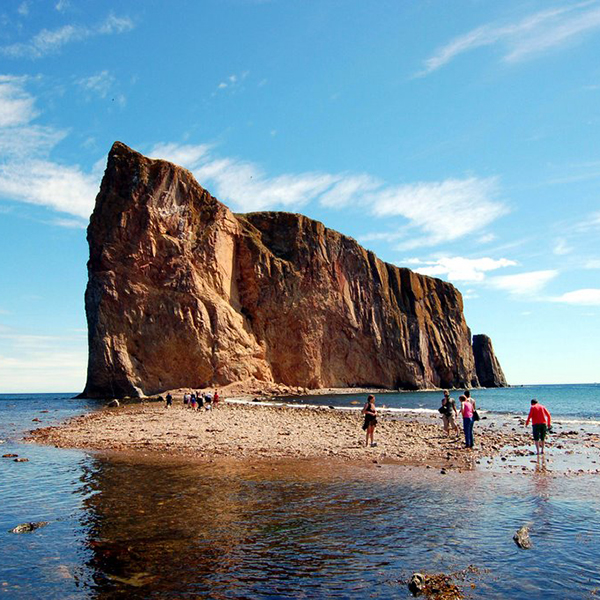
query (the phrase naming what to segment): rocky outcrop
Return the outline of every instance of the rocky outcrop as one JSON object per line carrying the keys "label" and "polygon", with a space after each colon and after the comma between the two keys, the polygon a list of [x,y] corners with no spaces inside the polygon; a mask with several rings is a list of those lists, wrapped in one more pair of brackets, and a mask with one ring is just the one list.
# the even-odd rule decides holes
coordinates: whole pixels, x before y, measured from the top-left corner
{"label": "rocky outcrop", "polygon": [[473,352],[475,361],[477,377],[481,386],[488,387],[507,387],[508,385],[500,364],[494,352],[491,340],[488,336],[481,334],[473,336]]}
{"label": "rocky outcrop", "polygon": [[448,283],[382,262],[354,240],[298,214],[265,212],[237,216],[203,189],[188,171],[165,161],[148,159],[117,141],[112,148],[88,231],[90,249],[89,280],[85,296],[89,333],[89,361],[85,397],[114,397],[148,395],[168,389],[251,380],[314,388],[360,386],[413,389],[432,387],[476,386],[478,382],[468,328],[464,319],[462,295]]}

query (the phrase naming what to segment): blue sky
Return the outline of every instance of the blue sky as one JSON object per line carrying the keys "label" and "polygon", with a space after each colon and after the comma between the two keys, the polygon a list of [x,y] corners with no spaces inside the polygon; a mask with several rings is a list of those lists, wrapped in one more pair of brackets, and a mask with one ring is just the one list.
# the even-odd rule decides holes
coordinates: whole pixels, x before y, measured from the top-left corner
{"label": "blue sky", "polygon": [[387,261],[450,281],[464,294],[466,318],[473,332],[490,334],[510,384],[600,382],[600,187],[600,2],[493,1],[233,0],[95,2],[91,0],[5,1],[0,14],[0,391],[77,391],[83,389],[87,357],[86,327],[83,298],[87,278],[85,230],[112,143],[117,139],[147,155],[169,159],[192,170],[201,184],[237,212],[270,209],[301,212],[353,237]]}

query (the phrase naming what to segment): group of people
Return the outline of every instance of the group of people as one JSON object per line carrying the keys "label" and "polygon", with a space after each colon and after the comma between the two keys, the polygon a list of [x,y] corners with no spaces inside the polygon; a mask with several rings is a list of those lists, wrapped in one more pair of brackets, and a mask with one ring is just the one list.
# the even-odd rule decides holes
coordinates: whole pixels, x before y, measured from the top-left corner
{"label": "group of people", "polygon": [[[532,431],[537,453],[539,455],[544,453],[546,436],[551,427],[551,416],[548,410],[535,399],[531,399],[531,407],[525,425],[532,423]],[[465,390],[459,398],[460,404],[460,411],[463,421],[463,427],[466,449],[472,449],[474,445],[473,426],[480,418],[476,408],[476,403],[469,390]],[[451,398],[448,390],[444,390],[441,405],[438,409],[442,416],[444,431],[449,436],[453,432],[457,437],[461,433],[457,422],[459,413],[455,400]],[[362,411],[364,417],[363,429],[366,433],[365,445],[377,446],[373,439],[375,428],[377,424],[377,413],[374,395],[369,395]]]}
{"label": "group of people", "polygon": [[[475,399],[471,398],[470,390],[465,390],[464,394],[459,397],[460,405],[460,413],[463,419],[463,428],[465,439],[465,448],[473,448],[474,443],[473,432],[474,422],[480,419],[476,409]],[[448,390],[444,390],[440,408],[438,409],[442,416],[444,430],[447,436],[451,434],[451,430],[457,437],[459,434],[459,427],[457,423],[458,415],[458,410],[454,399],[450,397]]]}
{"label": "group of people", "polygon": [[[210,410],[219,406],[220,398],[218,391],[216,389],[214,393],[206,392],[193,391],[184,393],[183,398],[183,406],[195,411],[200,410]],[[173,397],[169,392],[166,397],[166,407],[169,408],[173,405]]]}

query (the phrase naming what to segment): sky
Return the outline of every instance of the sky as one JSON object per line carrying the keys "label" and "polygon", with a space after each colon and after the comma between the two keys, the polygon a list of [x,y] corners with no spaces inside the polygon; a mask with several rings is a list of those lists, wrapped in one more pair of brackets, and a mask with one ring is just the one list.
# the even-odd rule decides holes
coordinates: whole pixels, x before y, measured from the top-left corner
{"label": "sky", "polygon": [[190,169],[202,186],[235,211],[276,210],[300,212],[354,238],[385,261],[451,282],[463,293],[466,320],[473,332],[489,335],[510,384],[600,382],[600,23],[600,1],[382,0],[174,0],[170,1],[4,0],[0,14],[0,392],[82,391],[87,365],[87,333],[84,306],[87,252],[86,229],[112,143],[118,140],[149,156],[167,159]]}

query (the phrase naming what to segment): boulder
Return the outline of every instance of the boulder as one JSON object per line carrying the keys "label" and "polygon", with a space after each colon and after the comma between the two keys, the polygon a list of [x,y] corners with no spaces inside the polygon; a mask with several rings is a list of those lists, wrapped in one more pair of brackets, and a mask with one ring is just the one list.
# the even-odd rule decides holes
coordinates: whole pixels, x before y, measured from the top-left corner
{"label": "boulder", "polygon": [[513,536],[513,539],[519,548],[526,549],[530,549],[533,545],[530,539],[529,534],[529,527],[523,524],[516,532]]}
{"label": "boulder", "polygon": [[40,528],[48,525],[48,522],[27,522],[18,525],[8,532],[18,534],[24,533],[28,533]]}
{"label": "boulder", "polygon": [[414,595],[412,596],[417,596],[423,593],[424,588],[425,584],[425,576],[420,573],[414,573],[411,577],[409,581],[408,586],[409,591]]}

